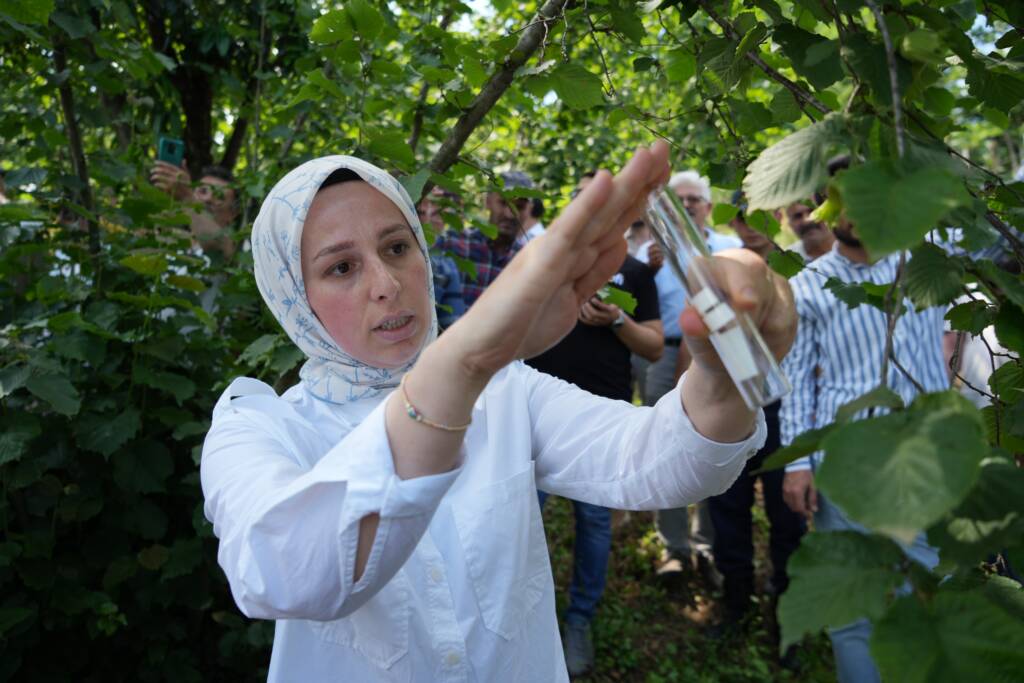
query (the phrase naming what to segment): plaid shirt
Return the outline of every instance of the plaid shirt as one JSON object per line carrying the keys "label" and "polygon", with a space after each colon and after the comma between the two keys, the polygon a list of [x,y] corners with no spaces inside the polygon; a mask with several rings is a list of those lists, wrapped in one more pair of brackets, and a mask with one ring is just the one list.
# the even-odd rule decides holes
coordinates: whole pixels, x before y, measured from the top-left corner
{"label": "plaid shirt", "polygon": [[497,252],[491,241],[480,231],[474,229],[458,233],[448,232],[438,237],[433,249],[443,254],[451,255],[458,262],[471,262],[476,270],[476,278],[466,272],[462,272],[462,294],[467,307],[472,305],[485,289],[500,273],[522,246],[514,244],[505,251]]}

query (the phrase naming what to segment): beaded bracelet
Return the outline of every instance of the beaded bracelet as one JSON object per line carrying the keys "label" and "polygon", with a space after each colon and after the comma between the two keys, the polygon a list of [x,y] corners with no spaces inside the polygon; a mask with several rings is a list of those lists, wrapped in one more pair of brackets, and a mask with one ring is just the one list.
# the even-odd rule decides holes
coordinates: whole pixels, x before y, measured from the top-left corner
{"label": "beaded bracelet", "polygon": [[402,377],[399,388],[405,407],[408,417],[417,422],[436,429],[452,432],[459,432],[467,430],[471,422],[458,426],[450,426],[430,420],[421,414],[409,401],[405,388],[405,383],[408,373]]}

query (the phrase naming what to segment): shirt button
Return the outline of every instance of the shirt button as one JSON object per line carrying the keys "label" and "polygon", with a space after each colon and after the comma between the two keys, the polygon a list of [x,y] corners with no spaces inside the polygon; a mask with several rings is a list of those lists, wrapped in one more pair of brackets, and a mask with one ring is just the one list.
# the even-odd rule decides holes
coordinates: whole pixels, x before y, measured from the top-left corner
{"label": "shirt button", "polygon": [[440,583],[443,579],[443,573],[437,568],[435,567],[430,570],[430,578],[436,583]]}
{"label": "shirt button", "polygon": [[447,665],[453,667],[458,664],[461,660],[460,656],[456,653],[452,652],[445,657],[445,661]]}

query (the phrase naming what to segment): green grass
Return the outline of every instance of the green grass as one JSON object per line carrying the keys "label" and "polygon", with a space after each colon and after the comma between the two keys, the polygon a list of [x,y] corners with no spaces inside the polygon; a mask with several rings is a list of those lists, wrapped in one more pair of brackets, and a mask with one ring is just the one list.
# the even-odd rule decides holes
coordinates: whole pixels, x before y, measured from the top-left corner
{"label": "green grass", "polygon": [[[751,682],[776,681],[808,683],[834,681],[831,652],[827,638],[822,634],[803,643],[799,650],[800,669],[798,674],[781,668],[777,662],[773,617],[767,599],[762,599],[745,635],[734,639],[717,641],[707,637],[705,630],[716,618],[716,597],[700,585],[692,584],[684,592],[670,596],[654,579],[662,548],[654,533],[651,513],[630,513],[625,522],[615,529],[606,590],[592,625],[596,651],[596,671],[581,681],[604,682],[634,681],[644,683]],[[571,503],[552,496],[545,507],[544,517],[556,586],[557,603],[560,615],[566,607],[572,570],[573,519]],[[756,570],[760,579],[767,574],[766,542],[767,520],[755,511]]]}

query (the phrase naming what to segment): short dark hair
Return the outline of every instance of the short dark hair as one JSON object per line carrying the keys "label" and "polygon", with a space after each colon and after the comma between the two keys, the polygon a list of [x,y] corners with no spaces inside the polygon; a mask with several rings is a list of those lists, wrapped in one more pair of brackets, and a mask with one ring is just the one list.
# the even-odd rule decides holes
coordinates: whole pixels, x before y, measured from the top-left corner
{"label": "short dark hair", "polygon": [[532,198],[531,211],[531,217],[540,219],[544,214],[544,204],[540,198],[535,197]]}
{"label": "short dark hair", "polygon": [[200,178],[208,176],[220,179],[230,184],[234,184],[235,178],[231,171],[225,167],[218,165],[207,165],[202,168]]}
{"label": "short dark hair", "polygon": [[[851,162],[851,158],[849,154],[841,154],[830,159],[827,163],[827,169],[829,177],[834,177],[840,171],[849,169]],[[827,196],[825,189],[823,188],[814,193],[814,202],[818,207],[825,203]]]}
{"label": "short dark hair", "polygon": [[849,169],[851,162],[851,158],[849,154],[841,154],[830,159],[827,164],[828,175],[831,177],[836,175],[841,170]]}
{"label": "short dark hair", "polygon": [[318,192],[330,186],[352,181],[358,181],[363,179],[354,171],[347,168],[341,168],[331,172],[319,187]]}

